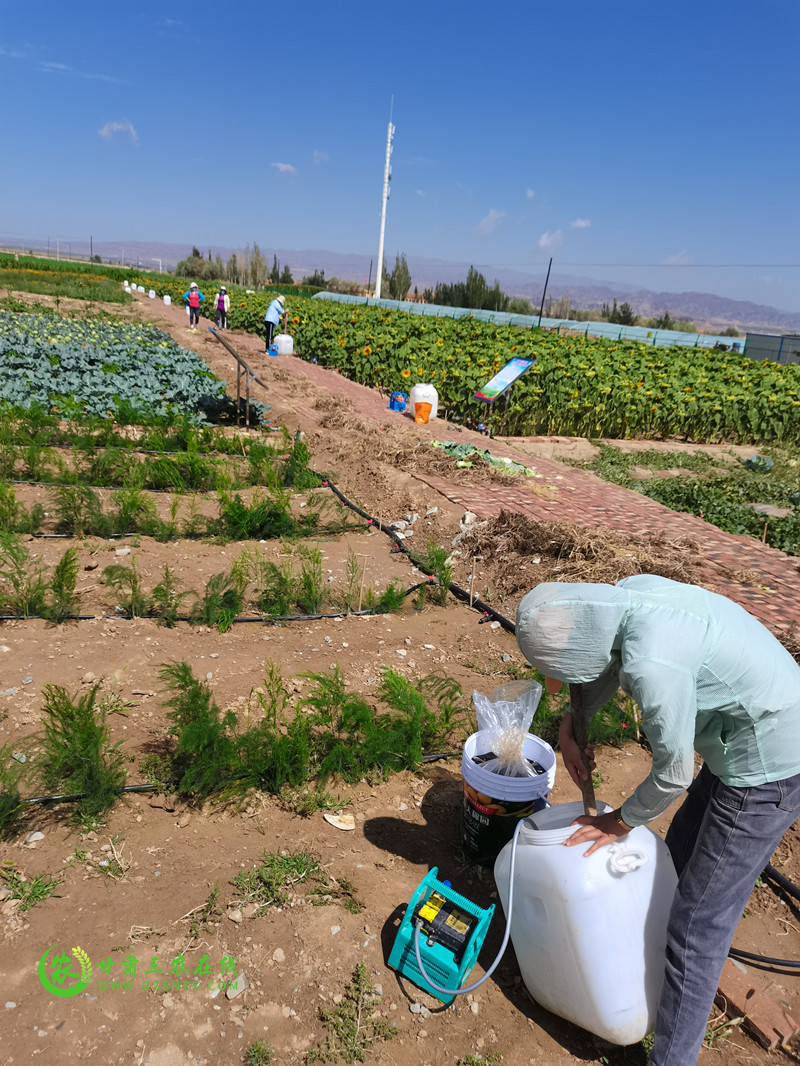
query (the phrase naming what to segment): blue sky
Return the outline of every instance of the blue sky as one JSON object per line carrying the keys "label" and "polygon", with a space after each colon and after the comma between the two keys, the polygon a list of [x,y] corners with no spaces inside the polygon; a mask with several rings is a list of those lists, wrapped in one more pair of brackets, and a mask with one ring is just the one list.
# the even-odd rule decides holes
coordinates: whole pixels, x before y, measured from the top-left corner
{"label": "blue sky", "polygon": [[555,272],[668,290],[696,289],[800,311],[800,252],[798,90],[800,7],[795,0],[609,0],[575,0],[419,5],[306,0],[301,4],[83,0],[7,2],[0,4],[0,56],[5,158],[0,174],[0,236],[181,242],[233,247],[257,240],[263,248],[313,248],[376,255],[386,131],[392,95],[395,133],[392,190],[387,216],[386,255],[427,256],[541,273],[552,253]]}

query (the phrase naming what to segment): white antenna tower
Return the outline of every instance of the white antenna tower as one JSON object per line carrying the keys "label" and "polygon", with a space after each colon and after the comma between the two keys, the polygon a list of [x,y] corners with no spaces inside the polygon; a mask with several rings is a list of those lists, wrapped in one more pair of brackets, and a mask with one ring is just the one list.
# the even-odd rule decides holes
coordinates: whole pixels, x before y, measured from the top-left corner
{"label": "white antenna tower", "polygon": [[391,120],[393,109],[393,95],[390,104],[390,118],[387,131],[386,152],[383,185],[380,230],[376,281],[374,295],[376,299],[380,299],[382,282],[385,226],[387,202],[389,197],[391,176],[391,166],[392,142],[395,130]]}

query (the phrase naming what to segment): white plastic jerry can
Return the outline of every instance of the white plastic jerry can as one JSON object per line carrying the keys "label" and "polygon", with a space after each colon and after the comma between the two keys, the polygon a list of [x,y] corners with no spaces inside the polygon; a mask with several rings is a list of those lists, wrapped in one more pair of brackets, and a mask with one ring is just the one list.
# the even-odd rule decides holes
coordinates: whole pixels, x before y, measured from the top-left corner
{"label": "white plastic jerry can", "polygon": [[289,355],[293,355],[293,337],[289,334],[278,334],[275,337],[273,342],[277,348],[277,354],[280,356]]}
{"label": "white plastic jerry can", "polygon": [[438,416],[438,394],[434,385],[426,383],[418,383],[412,387],[409,399],[410,412],[417,422],[424,423]]}
{"label": "white plastic jerry can", "polygon": [[[516,855],[511,935],[524,983],[535,1001],[555,1014],[614,1044],[627,1045],[639,1041],[653,1029],[664,970],[667,922],[678,879],[666,843],[644,826],[635,828],[625,837],[585,858],[590,843],[566,848],[563,843],[575,830],[572,821],[583,813],[582,802],[553,806],[530,817],[520,831]],[[496,860],[494,874],[503,906],[506,911],[511,843],[506,845]]]}

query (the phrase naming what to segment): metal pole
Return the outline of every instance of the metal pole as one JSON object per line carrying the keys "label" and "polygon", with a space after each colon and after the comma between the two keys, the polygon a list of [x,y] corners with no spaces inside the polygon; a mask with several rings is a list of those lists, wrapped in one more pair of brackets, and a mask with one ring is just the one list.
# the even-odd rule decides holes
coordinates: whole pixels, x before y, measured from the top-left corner
{"label": "metal pole", "polygon": [[386,212],[391,174],[392,141],[395,130],[390,118],[387,131],[387,136],[383,188],[377,269],[374,299],[380,299],[382,282]]}
{"label": "metal pole", "polygon": [[540,327],[547,288],[553,259],[551,257],[549,261],[548,269],[544,286],[540,308],[539,318],[538,319],[537,328]]}
{"label": "metal pole", "polygon": [[368,280],[367,291],[367,295],[369,298],[369,294],[371,286],[371,280],[373,261],[371,258],[370,263]]}

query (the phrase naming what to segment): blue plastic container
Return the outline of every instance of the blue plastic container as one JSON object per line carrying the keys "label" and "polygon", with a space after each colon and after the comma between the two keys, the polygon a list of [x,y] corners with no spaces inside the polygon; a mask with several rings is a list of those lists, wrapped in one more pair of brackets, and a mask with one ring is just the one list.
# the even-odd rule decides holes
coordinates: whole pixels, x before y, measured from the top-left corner
{"label": "blue plastic container", "polygon": [[277,357],[279,353],[277,345],[274,344],[269,346],[268,351],[269,356],[273,357]]}
{"label": "blue plastic container", "polygon": [[389,395],[389,402],[388,406],[390,410],[400,411],[402,412],[406,410],[407,398],[407,394],[400,392],[395,392]]}

